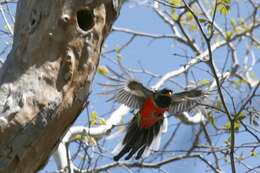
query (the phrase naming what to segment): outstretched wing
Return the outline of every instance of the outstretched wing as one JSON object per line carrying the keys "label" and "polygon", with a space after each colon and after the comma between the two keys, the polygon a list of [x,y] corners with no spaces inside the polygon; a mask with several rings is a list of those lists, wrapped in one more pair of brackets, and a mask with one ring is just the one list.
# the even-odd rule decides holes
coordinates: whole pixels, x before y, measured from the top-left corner
{"label": "outstretched wing", "polygon": [[143,86],[140,82],[133,80],[126,83],[126,84],[118,88],[114,95],[111,99],[123,104],[131,108],[136,109],[140,108],[143,104],[145,100],[148,96],[152,95],[153,92],[147,88]]}
{"label": "outstretched wing", "polygon": [[106,76],[111,82],[111,84],[100,84],[103,86],[108,87],[112,89],[105,92],[102,94],[111,94],[112,96],[113,97],[108,100],[113,100],[120,103],[125,105],[133,109],[138,109],[142,106],[144,102],[147,97],[152,95],[153,91],[149,89],[144,86],[139,82],[133,79],[129,80],[125,77],[122,75],[120,75],[111,69],[110,70],[115,76],[116,77]]}
{"label": "outstretched wing", "polygon": [[194,90],[186,91],[182,92],[173,94],[172,98],[171,99],[171,104],[168,111],[170,112],[168,113],[176,114],[181,113],[187,111],[189,111],[198,105],[203,97],[204,97],[204,93],[200,90],[196,89],[192,89]]}

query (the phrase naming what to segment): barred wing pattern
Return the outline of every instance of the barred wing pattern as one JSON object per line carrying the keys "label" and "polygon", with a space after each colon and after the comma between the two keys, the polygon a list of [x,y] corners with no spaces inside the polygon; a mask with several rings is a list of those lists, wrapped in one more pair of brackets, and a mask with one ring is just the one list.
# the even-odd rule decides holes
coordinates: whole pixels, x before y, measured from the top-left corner
{"label": "barred wing pattern", "polygon": [[142,91],[131,89],[129,86],[133,85],[131,84],[141,85],[138,87],[142,87],[142,84],[137,82],[138,81],[129,81],[129,82],[127,85],[119,87],[118,89],[110,100],[114,100],[131,108],[135,109],[139,109],[143,104],[145,100],[146,96]]}
{"label": "barred wing pattern", "polygon": [[199,104],[204,95],[202,91],[201,90],[193,89],[193,90],[177,93],[173,94],[172,98],[172,102],[170,106],[168,112],[174,114],[178,114],[187,111],[189,111],[195,107]]}
{"label": "barred wing pattern", "polygon": [[113,90],[108,90],[102,93],[102,94],[113,95],[111,96],[113,97],[108,100],[113,100],[120,103],[125,105],[133,109],[138,109],[142,106],[144,102],[147,97],[153,95],[153,91],[152,91],[144,86],[139,81],[132,79],[128,79],[122,75],[119,74],[111,69],[110,70],[115,76],[113,77],[109,76],[105,76],[110,80],[111,84],[99,84],[107,88],[111,88]]}

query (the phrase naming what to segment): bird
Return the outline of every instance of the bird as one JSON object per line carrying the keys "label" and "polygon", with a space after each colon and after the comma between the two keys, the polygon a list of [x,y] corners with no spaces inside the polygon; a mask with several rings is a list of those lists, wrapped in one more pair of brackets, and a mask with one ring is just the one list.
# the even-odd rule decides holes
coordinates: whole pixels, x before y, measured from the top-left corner
{"label": "bird", "polygon": [[102,84],[103,86],[113,88],[109,91],[103,92],[103,94],[112,94],[112,97],[109,99],[124,105],[136,111],[132,111],[134,116],[130,121],[127,126],[125,135],[122,141],[116,148],[116,154],[113,158],[114,161],[118,161],[125,155],[125,160],[128,160],[134,156],[136,160],[140,159],[144,153],[148,154],[153,144],[158,145],[162,131],[164,119],[164,113],[168,112],[170,114],[179,114],[186,111],[190,111],[198,105],[202,99],[204,95],[203,91],[199,89],[193,89],[185,91],[174,93],[170,88],[164,88],[160,90],[154,90],[147,87],[142,84],[142,83],[135,79],[128,79],[114,71],[110,69],[118,78],[107,76],[114,83],[110,84]]}

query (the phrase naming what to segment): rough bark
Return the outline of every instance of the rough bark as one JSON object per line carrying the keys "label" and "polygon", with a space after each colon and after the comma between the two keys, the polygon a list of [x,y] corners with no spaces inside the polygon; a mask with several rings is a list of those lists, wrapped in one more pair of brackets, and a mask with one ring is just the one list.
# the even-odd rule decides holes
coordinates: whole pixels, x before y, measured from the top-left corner
{"label": "rough bark", "polygon": [[112,24],[116,18],[118,9],[115,5],[120,1],[116,0],[43,0],[20,0],[17,5],[16,21],[15,26],[13,47],[5,62],[0,70],[0,173],[17,172],[28,173],[37,171],[47,160],[53,150],[66,130],[80,113],[84,107],[90,90],[90,86],[98,64],[102,45],[105,38],[110,31]]}

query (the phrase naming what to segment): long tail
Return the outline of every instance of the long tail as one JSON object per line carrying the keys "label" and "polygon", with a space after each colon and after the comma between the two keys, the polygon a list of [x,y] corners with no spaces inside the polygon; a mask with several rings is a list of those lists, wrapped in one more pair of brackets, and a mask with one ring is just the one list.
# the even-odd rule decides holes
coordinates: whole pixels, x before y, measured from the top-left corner
{"label": "long tail", "polygon": [[128,153],[129,154],[125,157],[125,161],[131,158],[136,152],[135,159],[140,159],[144,152],[150,152],[147,150],[151,149],[151,148],[153,144],[158,145],[159,145],[160,138],[160,134],[162,130],[163,119],[160,120],[150,128],[140,128],[138,124],[138,119],[136,115],[131,121],[127,128],[126,134],[121,145],[118,150],[120,150],[117,155],[112,158],[116,161],[117,161],[126,154]]}

